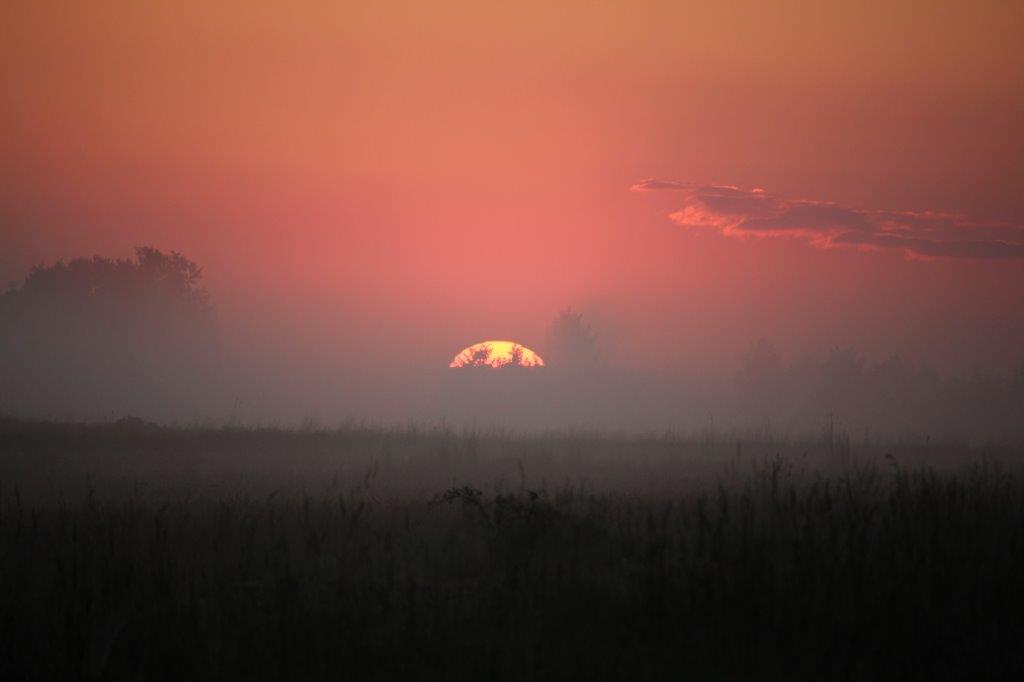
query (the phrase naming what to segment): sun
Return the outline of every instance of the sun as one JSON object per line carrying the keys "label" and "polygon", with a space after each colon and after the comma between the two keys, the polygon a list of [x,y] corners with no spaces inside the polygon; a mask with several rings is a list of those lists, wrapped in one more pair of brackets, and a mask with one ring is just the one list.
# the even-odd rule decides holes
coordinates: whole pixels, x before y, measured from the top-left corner
{"label": "sun", "polygon": [[512,341],[498,340],[490,340],[474,344],[460,351],[449,364],[449,368],[487,367],[498,369],[509,366],[532,368],[543,367],[545,363],[541,357],[531,349]]}

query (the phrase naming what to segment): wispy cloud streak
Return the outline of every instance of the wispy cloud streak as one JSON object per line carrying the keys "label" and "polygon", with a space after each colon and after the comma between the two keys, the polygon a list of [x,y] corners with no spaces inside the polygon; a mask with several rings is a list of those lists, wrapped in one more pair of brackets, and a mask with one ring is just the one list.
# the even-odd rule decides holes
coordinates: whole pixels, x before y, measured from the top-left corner
{"label": "wispy cloud streak", "polygon": [[857,248],[869,250],[897,250],[912,258],[1024,259],[1024,226],[1012,223],[976,221],[965,215],[927,211],[897,211],[857,208],[827,201],[788,198],[770,194],[759,188],[744,190],[735,186],[686,183],[653,179],[636,183],[630,189],[635,192],[664,192],[680,196],[680,207],[667,216],[677,224],[687,229],[711,229],[729,237],[748,238],[785,237],[802,239],[820,248]]}

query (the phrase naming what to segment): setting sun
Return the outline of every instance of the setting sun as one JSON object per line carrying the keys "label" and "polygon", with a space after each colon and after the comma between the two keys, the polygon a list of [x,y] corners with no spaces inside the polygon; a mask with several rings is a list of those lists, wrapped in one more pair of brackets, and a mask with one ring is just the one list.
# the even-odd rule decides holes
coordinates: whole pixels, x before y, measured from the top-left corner
{"label": "setting sun", "polygon": [[456,355],[449,365],[450,368],[480,367],[485,366],[497,369],[507,366],[532,367],[541,367],[545,364],[542,358],[530,349],[512,341],[493,340],[478,343],[465,348]]}

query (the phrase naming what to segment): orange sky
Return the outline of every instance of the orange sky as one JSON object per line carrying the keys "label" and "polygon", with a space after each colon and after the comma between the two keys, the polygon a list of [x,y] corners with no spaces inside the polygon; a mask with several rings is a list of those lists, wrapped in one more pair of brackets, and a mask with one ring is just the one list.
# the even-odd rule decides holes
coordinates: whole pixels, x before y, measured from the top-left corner
{"label": "orange sky", "polygon": [[[125,257],[137,243],[178,250],[201,262],[224,318],[292,338],[291,351],[373,357],[373,351],[404,346],[409,363],[446,363],[459,348],[483,338],[511,338],[533,347],[554,313],[569,303],[586,312],[604,332],[608,352],[621,362],[655,367],[728,369],[753,338],[766,335],[791,355],[853,344],[874,358],[891,352],[968,367],[1019,361],[1024,343],[1024,258],[942,256],[926,260],[880,244],[878,233],[943,242],[930,250],[962,254],[950,241],[1015,243],[1024,222],[1024,52],[1019,47],[1024,4],[1013,2],[516,2],[71,2],[14,0],[0,11],[0,278],[18,280],[32,263],[95,253]],[[772,236],[731,235],[668,217],[708,197],[693,190],[632,192],[629,187],[651,177],[695,187],[764,188],[774,203]],[[841,242],[831,226],[785,223],[812,202],[834,202],[848,219],[869,216],[870,226]],[[881,210],[960,216],[937,225],[877,228]],[[817,247],[807,232],[828,231],[835,248]],[[752,227],[759,217],[744,213],[732,223]]]}

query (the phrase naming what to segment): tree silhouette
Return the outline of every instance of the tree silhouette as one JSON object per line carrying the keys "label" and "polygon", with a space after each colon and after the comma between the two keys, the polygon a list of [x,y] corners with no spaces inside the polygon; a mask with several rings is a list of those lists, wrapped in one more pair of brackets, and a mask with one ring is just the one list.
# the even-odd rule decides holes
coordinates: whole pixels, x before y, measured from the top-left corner
{"label": "tree silhouette", "polygon": [[0,398],[10,400],[36,396],[41,404],[51,405],[55,397],[78,396],[79,400],[101,402],[104,397],[115,397],[123,404],[140,404],[177,391],[200,374],[198,365],[213,343],[212,309],[199,266],[178,252],[165,253],[152,247],[138,247],[132,259],[81,258],[33,267],[21,284],[0,296],[0,381],[7,389]]}
{"label": "tree silhouette", "polygon": [[492,352],[492,347],[488,344],[484,343],[474,350],[472,352],[462,367],[489,367],[488,363]]}
{"label": "tree silhouette", "polygon": [[210,296],[201,282],[202,268],[176,251],[167,254],[150,247],[137,247],[134,260],[97,257],[75,259],[66,264],[61,261],[49,266],[39,265],[33,267],[20,287],[14,286],[4,296],[10,310],[28,311],[40,307],[77,308],[82,305],[125,308],[135,305],[151,306],[157,304],[197,313],[208,312]]}
{"label": "tree silhouette", "polygon": [[597,341],[598,335],[589,324],[584,322],[582,313],[576,312],[570,306],[559,313],[549,327],[547,333],[547,346],[545,355],[552,366],[571,369],[586,369],[595,367],[598,363]]}
{"label": "tree silhouette", "polygon": [[507,366],[515,368],[519,368],[522,367],[524,356],[524,352],[522,346],[514,344],[509,351],[509,357],[501,363],[501,366]]}

